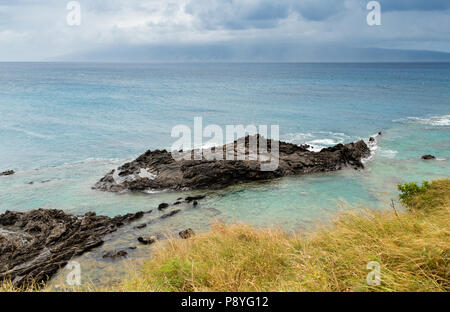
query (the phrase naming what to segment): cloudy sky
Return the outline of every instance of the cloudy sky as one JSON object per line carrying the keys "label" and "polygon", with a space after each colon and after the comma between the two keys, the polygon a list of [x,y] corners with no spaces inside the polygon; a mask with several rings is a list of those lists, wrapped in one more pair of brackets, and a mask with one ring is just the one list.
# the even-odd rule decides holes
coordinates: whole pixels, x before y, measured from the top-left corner
{"label": "cloudy sky", "polygon": [[[81,25],[70,27],[67,23],[67,0],[0,0],[0,61],[81,60],[203,60],[253,60],[284,61],[345,60],[353,58],[367,60],[381,53],[387,53],[385,49],[435,51],[450,53],[450,0],[381,0],[381,26],[369,26],[366,21],[368,0],[79,0],[81,8]],[[428,54],[402,53],[395,56],[420,55],[430,57],[446,57],[445,53]]]}

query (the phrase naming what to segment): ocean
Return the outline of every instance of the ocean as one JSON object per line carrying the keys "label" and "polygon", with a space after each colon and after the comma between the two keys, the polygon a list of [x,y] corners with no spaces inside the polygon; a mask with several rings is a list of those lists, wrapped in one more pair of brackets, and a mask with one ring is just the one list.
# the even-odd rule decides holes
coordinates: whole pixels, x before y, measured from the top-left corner
{"label": "ocean", "polygon": [[[280,226],[288,230],[304,230],[317,221],[325,221],[341,209],[362,209],[361,205],[371,209],[390,209],[391,199],[399,208],[397,183],[450,177],[450,63],[314,64],[109,64],[87,63],[0,63],[0,172],[9,169],[16,170],[15,176],[0,177],[0,213],[9,210],[25,211],[36,208],[55,208],[79,215],[89,211],[110,216],[155,208],[160,202],[170,202],[183,195],[194,193],[157,192],[149,194],[113,194],[90,189],[104,174],[147,150],[169,148],[176,139],[171,137],[171,129],[178,124],[193,126],[194,117],[203,117],[203,125],[280,125],[280,139],[294,143],[308,143],[316,149],[367,138],[381,131],[371,157],[364,162],[366,167],[363,171],[345,170],[338,172],[280,179],[270,182],[234,186],[224,190],[201,192],[210,195],[196,208],[186,208],[181,213],[140,231],[124,230],[114,234],[104,246],[79,258],[90,280],[97,284],[108,269],[117,274],[117,265],[101,259],[101,253],[107,250],[135,245],[138,233],[171,233],[187,228],[205,232],[214,221],[245,222],[258,226]],[[144,258],[148,255],[148,249],[139,248],[133,253]],[[423,154],[434,154],[438,159],[431,161],[420,160]]]}

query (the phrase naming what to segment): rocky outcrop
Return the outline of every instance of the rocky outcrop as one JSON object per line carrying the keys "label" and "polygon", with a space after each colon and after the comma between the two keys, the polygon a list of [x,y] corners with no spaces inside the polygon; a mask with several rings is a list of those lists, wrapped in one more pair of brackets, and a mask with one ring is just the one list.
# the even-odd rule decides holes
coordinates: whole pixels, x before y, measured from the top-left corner
{"label": "rocky outcrop", "polygon": [[[26,285],[29,281],[44,282],[48,279],[60,268],[65,266],[72,258],[104,243],[102,239],[106,234],[116,231],[119,227],[141,218],[146,213],[142,212],[111,218],[104,216],[98,216],[94,213],[90,212],[82,216],[70,215],[61,210],[54,210],[39,209],[26,212],[16,212],[8,211],[0,215],[0,280],[11,280],[15,286]],[[122,253],[117,255],[111,254],[111,257],[124,255]]]}
{"label": "rocky outcrop", "polygon": [[0,172],[0,176],[7,176],[15,174],[16,173],[12,170],[5,170],[7,171]]}
{"label": "rocky outcrop", "polygon": [[[113,170],[96,183],[94,189],[114,192],[118,192],[127,190],[136,191],[171,189],[176,190],[205,189],[220,189],[231,185],[253,181],[266,180],[292,175],[298,175],[339,170],[345,167],[351,167],[357,169],[363,168],[362,159],[370,156],[370,150],[365,142],[362,140],[355,143],[341,144],[329,148],[325,148],[318,152],[309,151],[307,146],[278,142],[279,148],[278,156],[269,156],[277,158],[278,167],[272,171],[262,171],[260,160],[208,160],[204,158],[200,160],[182,160],[176,161],[168,151],[164,150],[147,151],[135,160],[125,164],[117,169]],[[237,154],[244,151],[238,149],[245,145],[245,155],[248,155],[250,137],[246,137],[227,145],[213,149],[224,153],[224,159],[231,153]],[[269,153],[274,142],[260,138],[266,141]],[[183,152],[186,155],[199,153],[196,151]],[[263,159],[268,155],[256,154]]]}
{"label": "rocky outcrop", "polygon": [[436,159],[436,157],[432,155],[424,155],[420,158],[423,160],[432,160]]}

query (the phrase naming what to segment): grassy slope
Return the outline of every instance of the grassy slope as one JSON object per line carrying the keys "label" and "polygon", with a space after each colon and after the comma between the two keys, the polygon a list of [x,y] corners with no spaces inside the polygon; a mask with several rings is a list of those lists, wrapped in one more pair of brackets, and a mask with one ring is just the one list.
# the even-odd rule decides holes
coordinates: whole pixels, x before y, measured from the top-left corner
{"label": "grassy slope", "polygon": [[[413,194],[407,198],[408,210],[397,214],[393,212],[367,211],[360,213],[348,213],[338,216],[332,225],[308,234],[289,235],[281,230],[258,229],[242,224],[232,225],[216,224],[211,232],[195,236],[188,240],[173,239],[159,243],[152,258],[130,275],[128,279],[107,289],[94,289],[104,291],[450,291],[449,267],[450,237],[450,180],[433,181],[429,188],[420,193]],[[369,261],[378,261],[381,265],[381,276],[382,282],[380,286],[368,286],[366,282],[367,271],[366,266]],[[0,286],[0,291],[18,291],[6,283]]]}
{"label": "grassy slope", "polygon": [[[450,291],[449,269],[450,235],[450,180],[433,181],[429,188],[422,193],[411,195],[408,199],[408,211],[397,214],[393,212],[367,211],[363,213],[349,213],[338,216],[331,227],[324,227],[310,234],[289,235],[280,230],[258,229],[243,224],[231,225],[216,224],[212,231],[187,240],[170,240],[159,245],[153,258],[131,275],[129,279],[108,290],[121,291]],[[380,286],[368,286],[366,282],[367,271],[366,266],[369,261],[378,261],[381,265],[381,276],[382,282]]]}

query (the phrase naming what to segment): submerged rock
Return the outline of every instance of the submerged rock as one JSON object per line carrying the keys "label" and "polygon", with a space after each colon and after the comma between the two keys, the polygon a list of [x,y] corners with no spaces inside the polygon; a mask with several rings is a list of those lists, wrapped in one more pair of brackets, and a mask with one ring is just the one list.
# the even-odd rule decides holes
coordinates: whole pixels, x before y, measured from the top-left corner
{"label": "submerged rock", "polygon": [[141,224],[140,224],[134,227],[136,229],[141,229],[146,227],[148,225],[145,223]]}
{"label": "submerged rock", "polygon": [[104,256],[101,257],[106,258],[110,258],[114,259],[122,257],[125,257],[129,254],[125,251],[121,250],[122,251],[112,252],[108,252],[102,255]]}
{"label": "submerged rock", "polygon": [[2,172],[1,171],[0,176],[7,176],[15,174],[15,171],[11,170],[7,170]]}
{"label": "submerged rock", "polygon": [[61,210],[38,209],[25,212],[18,212],[8,211],[0,215],[0,280],[11,280],[15,286],[25,285],[32,281],[39,283],[47,281],[60,268],[64,267],[72,258],[101,245],[103,242],[102,238],[107,234],[115,231],[121,226],[143,217],[144,213],[140,212],[112,218],[104,216],[97,216],[93,211],[81,216],[68,214]]}
{"label": "submerged rock", "polygon": [[138,241],[143,244],[146,245],[152,244],[156,242],[157,241],[157,237],[155,236],[147,236],[143,237],[138,237]]}
{"label": "submerged rock", "polygon": [[196,196],[190,196],[185,198],[185,201],[189,203],[193,201],[197,201],[205,198],[207,196],[203,195],[200,195]]}
{"label": "submerged rock", "polygon": [[169,207],[169,204],[165,203],[161,203],[160,205],[159,203],[158,210],[160,210],[160,211],[165,209]]}
{"label": "submerged rock", "polygon": [[178,209],[175,209],[177,210],[174,210],[161,216],[162,219],[164,219],[172,216],[180,212],[182,210]]}
{"label": "submerged rock", "polygon": [[426,155],[424,155],[420,158],[422,159],[425,160],[431,160],[436,159],[436,157],[432,155],[428,155],[430,154]]}
{"label": "submerged rock", "polygon": [[[361,160],[370,156],[370,150],[364,141],[360,139],[357,143],[339,144],[329,148],[325,148],[318,152],[309,151],[307,147],[279,141],[279,156],[271,155],[270,152],[263,154],[257,153],[258,157],[266,161],[275,160],[279,167],[272,171],[261,171],[262,164],[259,160],[208,160],[204,158],[200,160],[183,160],[177,161],[172,158],[172,154],[165,150],[147,151],[135,160],[124,165],[104,176],[93,188],[105,191],[117,192],[126,190],[137,191],[170,189],[177,190],[202,189],[218,189],[237,184],[254,181],[267,180],[292,175],[298,175],[339,170],[345,167],[349,167],[357,169],[364,168]],[[239,152],[249,155],[249,142],[251,137],[247,136],[227,145],[215,148],[214,151],[223,152],[225,159],[227,155],[235,157]],[[257,139],[266,143],[269,152],[273,144],[273,140],[267,140],[257,135]],[[142,169],[152,174],[149,176],[141,175]],[[192,155],[199,150],[185,152],[184,155]]]}

